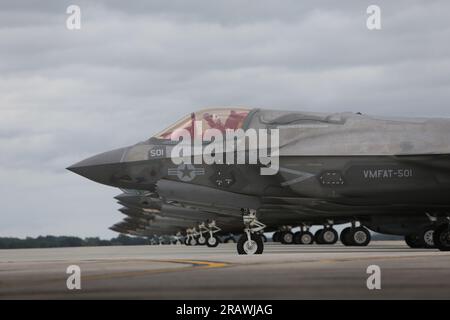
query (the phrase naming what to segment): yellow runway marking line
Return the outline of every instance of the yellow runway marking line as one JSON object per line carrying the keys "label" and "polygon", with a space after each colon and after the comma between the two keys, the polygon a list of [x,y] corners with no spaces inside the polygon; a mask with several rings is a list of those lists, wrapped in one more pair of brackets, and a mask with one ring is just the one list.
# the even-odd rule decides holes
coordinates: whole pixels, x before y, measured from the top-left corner
{"label": "yellow runway marking line", "polygon": [[232,265],[224,262],[204,261],[190,260],[179,259],[174,260],[150,260],[153,262],[188,264],[189,266],[182,268],[164,268],[149,270],[134,271],[122,272],[115,272],[107,274],[95,275],[87,275],[83,276],[83,280],[100,280],[116,278],[122,278],[142,276],[150,274],[166,273],[173,272],[186,271],[202,269],[221,268],[226,267]]}

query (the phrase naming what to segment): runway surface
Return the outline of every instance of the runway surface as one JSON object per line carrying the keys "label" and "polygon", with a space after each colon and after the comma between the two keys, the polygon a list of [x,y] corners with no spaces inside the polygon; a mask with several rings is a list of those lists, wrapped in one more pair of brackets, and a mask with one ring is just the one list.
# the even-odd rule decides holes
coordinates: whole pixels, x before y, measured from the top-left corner
{"label": "runway surface", "polygon": [[[234,244],[222,244],[217,248],[177,246],[173,245],[36,249],[0,250],[0,299],[91,299],[95,298],[116,299],[353,299],[450,299],[450,253],[427,249],[410,249],[402,242],[373,242],[368,247],[360,248],[354,247],[317,245],[303,246],[266,243],[264,255],[238,256]],[[69,276],[66,272],[68,265],[78,265],[81,270],[81,290],[67,290],[66,281]],[[368,265],[378,265],[381,270],[381,290],[368,290],[366,282],[370,274],[366,273]]]}

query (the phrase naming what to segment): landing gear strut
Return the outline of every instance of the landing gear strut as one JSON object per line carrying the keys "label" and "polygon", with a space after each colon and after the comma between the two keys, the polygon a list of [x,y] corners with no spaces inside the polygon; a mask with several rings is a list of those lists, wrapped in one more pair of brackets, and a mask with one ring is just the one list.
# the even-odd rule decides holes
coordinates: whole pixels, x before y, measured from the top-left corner
{"label": "landing gear strut", "polygon": [[244,233],[239,239],[237,244],[237,248],[238,254],[248,254],[246,255],[255,254],[262,254],[264,247],[263,239],[259,233],[266,227],[264,224],[257,220],[256,214],[256,210],[252,209],[242,209],[243,218],[244,226]]}

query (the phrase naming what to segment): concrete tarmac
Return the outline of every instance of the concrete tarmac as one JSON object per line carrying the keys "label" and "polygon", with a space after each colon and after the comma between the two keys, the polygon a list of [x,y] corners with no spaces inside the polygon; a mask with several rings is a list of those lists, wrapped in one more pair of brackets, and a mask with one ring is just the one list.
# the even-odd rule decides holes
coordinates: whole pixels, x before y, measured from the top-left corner
{"label": "concrete tarmac", "polygon": [[[68,248],[0,250],[0,299],[240,299],[450,299],[450,252],[443,252],[433,249],[411,249],[399,241],[372,242],[368,247],[345,247],[341,245],[287,245],[266,243],[264,255],[237,256],[235,244],[221,244],[218,248],[192,247],[181,245]],[[68,290],[66,283],[69,276],[66,272],[68,265],[78,265],[81,270],[81,290]],[[367,285],[367,268],[371,265],[378,265],[381,271],[381,290],[368,290]]]}

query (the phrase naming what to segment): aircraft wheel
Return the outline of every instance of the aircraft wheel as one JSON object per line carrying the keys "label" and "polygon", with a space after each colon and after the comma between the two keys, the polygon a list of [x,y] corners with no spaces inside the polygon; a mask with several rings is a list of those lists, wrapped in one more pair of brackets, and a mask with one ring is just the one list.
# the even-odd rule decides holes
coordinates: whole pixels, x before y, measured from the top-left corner
{"label": "aircraft wheel", "polygon": [[424,248],[436,248],[433,237],[434,231],[435,228],[433,226],[429,226],[429,227],[424,228],[420,234],[420,236],[421,244],[422,244]]}
{"label": "aircraft wheel", "polygon": [[325,229],[322,228],[322,229],[317,230],[314,235],[314,241],[318,244],[324,244],[323,238],[322,237],[322,233],[323,233]]}
{"label": "aircraft wheel", "polygon": [[187,238],[184,240],[184,244],[187,246],[190,245]]}
{"label": "aircraft wheel", "polygon": [[311,232],[307,231],[299,231],[294,234],[294,243],[299,244],[306,245],[313,244],[314,242],[314,236]]}
{"label": "aircraft wheel", "polygon": [[349,235],[351,231],[351,227],[346,227],[341,231],[340,238],[341,243],[346,246],[350,246],[352,245],[350,239],[349,240]]}
{"label": "aircraft wheel", "polygon": [[247,235],[244,233],[239,239],[237,244],[237,248],[238,254],[244,254],[248,255],[257,254],[262,254],[262,253],[264,249],[264,244],[261,236],[257,234],[251,234],[250,241],[248,239]]}
{"label": "aircraft wheel", "polygon": [[198,237],[197,240],[197,244],[200,245],[206,245],[206,237],[205,237],[202,235]]}
{"label": "aircraft wheel", "polygon": [[301,231],[298,231],[294,233],[294,244],[301,244],[301,242],[300,238],[302,233]]}
{"label": "aircraft wheel", "polygon": [[356,246],[367,246],[371,240],[371,236],[369,231],[365,228],[361,226],[360,227],[352,228],[349,233],[348,237],[351,243],[351,245]]}
{"label": "aircraft wheel", "polygon": [[281,232],[277,231],[273,233],[272,237],[272,241],[275,242],[280,242],[280,236]]}
{"label": "aircraft wheel", "polygon": [[193,237],[192,237],[189,242],[189,245],[194,246],[198,244],[197,239]]}
{"label": "aircraft wheel", "polygon": [[422,246],[420,242],[420,239],[418,235],[416,234],[405,235],[405,241],[407,245],[411,248],[421,248]]}
{"label": "aircraft wheel", "polygon": [[294,242],[294,235],[291,231],[287,231],[282,233],[280,239],[281,237],[281,243],[284,244],[293,244]]}
{"label": "aircraft wheel", "polygon": [[436,228],[433,234],[433,240],[437,248],[441,251],[450,251],[450,225],[447,223],[441,225]]}
{"label": "aircraft wheel", "polygon": [[220,242],[218,237],[216,236],[208,236],[206,239],[206,245],[209,247],[217,247],[219,243]]}
{"label": "aircraft wheel", "polygon": [[321,235],[321,239],[322,239],[324,244],[335,244],[338,240],[338,235],[337,231],[333,228],[329,227],[331,228],[326,228],[322,231]]}

